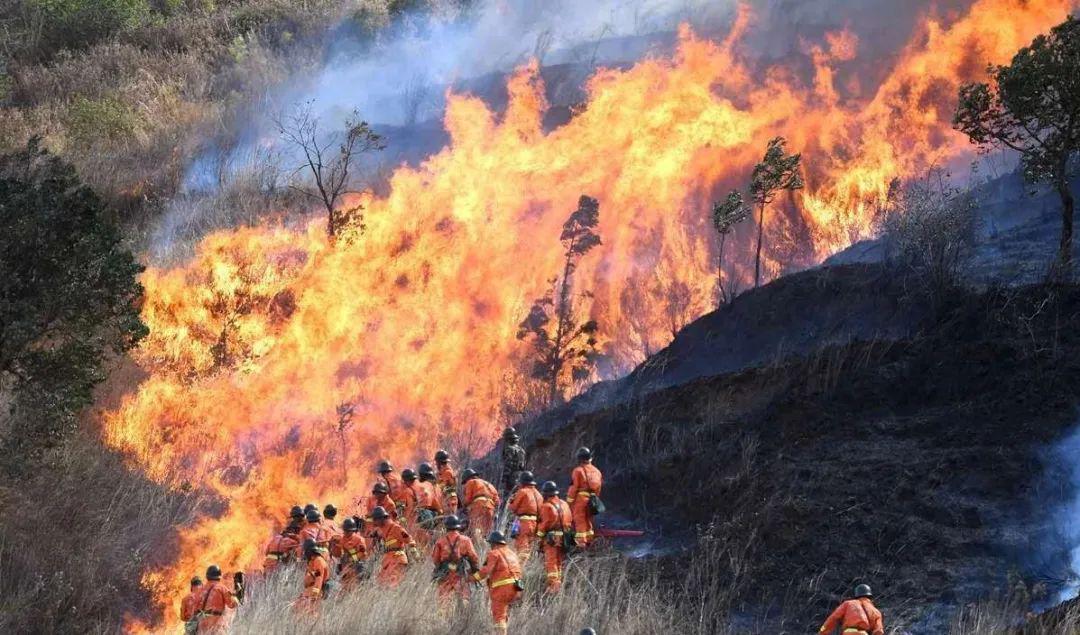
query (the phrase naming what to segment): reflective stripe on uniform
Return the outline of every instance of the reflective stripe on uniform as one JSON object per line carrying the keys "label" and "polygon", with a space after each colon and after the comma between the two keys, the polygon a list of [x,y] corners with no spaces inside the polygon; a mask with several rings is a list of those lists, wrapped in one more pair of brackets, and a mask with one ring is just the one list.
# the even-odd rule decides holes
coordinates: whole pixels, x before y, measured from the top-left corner
{"label": "reflective stripe on uniform", "polygon": [[535,521],[538,519],[537,516],[533,515],[524,515],[522,516],[518,516],[519,520]]}
{"label": "reflective stripe on uniform", "polygon": [[546,575],[547,578],[552,579],[557,579],[561,577],[561,576],[560,572],[556,571],[552,571],[554,572],[548,572]]}
{"label": "reflective stripe on uniform", "polygon": [[518,580],[514,578],[507,578],[505,579],[494,582],[490,585],[490,588],[493,589],[508,585],[513,584]]}
{"label": "reflective stripe on uniform", "polygon": [[474,503],[480,501],[490,501],[489,497],[485,496],[478,496],[470,501]]}
{"label": "reflective stripe on uniform", "polygon": [[864,630],[857,628],[852,627],[843,629],[843,633],[860,633],[864,635],[868,635],[868,632]]}

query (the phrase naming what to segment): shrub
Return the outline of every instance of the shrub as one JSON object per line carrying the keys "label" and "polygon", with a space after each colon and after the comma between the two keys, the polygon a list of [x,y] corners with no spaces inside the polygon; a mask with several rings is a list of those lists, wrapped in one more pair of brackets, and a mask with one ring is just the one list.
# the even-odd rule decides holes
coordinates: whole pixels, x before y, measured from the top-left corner
{"label": "shrub", "polygon": [[151,17],[151,8],[146,0],[26,0],[28,9],[42,21],[42,44],[55,49],[80,49],[102,40],[118,32],[135,27]]}
{"label": "shrub", "polygon": [[74,142],[87,146],[102,140],[117,141],[134,134],[140,123],[139,117],[128,104],[114,97],[107,96],[97,99],[90,99],[83,97],[76,98],[69,108],[67,115],[67,125],[68,137]]}

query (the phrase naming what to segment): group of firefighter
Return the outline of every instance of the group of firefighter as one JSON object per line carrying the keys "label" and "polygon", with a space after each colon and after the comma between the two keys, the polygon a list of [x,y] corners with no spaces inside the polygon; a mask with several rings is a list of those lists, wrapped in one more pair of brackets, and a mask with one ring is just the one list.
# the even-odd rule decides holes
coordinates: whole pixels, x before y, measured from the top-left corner
{"label": "group of firefighter", "polygon": [[[588,548],[594,539],[593,516],[603,509],[599,498],[604,480],[588,447],[578,449],[565,501],[554,481],[539,482],[526,468],[525,452],[513,427],[503,431],[501,490],[469,467],[460,473],[460,482],[446,450],[436,451],[433,466],[423,462],[417,470],[405,469],[398,475],[389,461],[383,460],[376,466],[377,480],[357,515],[347,517],[339,524],[335,505],[292,507],[285,528],[271,538],[265,549],[264,574],[299,561],[306,566],[297,609],[315,612],[336,573],[336,585],[346,591],[371,574],[381,586],[396,587],[402,580],[408,567],[422,561],[421,551],[429,548],[439,600],[444,603],[468,599],[473,584],[486,584],[496,632],[506,633],[510,608],[523,594],[523,566],[535,551],[543,553],[547,594],[559,594],[567,553]],[[230,588],[221,582],[221,569],[214,564],[206,570],[207,585],[196,577],[181,605],[181,617],[190,633],[206,633],[224,628],[225,613],[243,599],[243,575],[237,574]],[[509,537],[495,520],[505,497],[509,499],[505,507],[514,519]],[[486,537],[490,548],[482,564],[474,542]],[[376,572],[369,567],[376,551],[382,555]]]}
{"label": "group of firefighter", "polygon": [[[297,607],[304,611],[316,611],[336,571],[337,584],[345,591],[356,586],[360,580],[374,574],[380,585],[396,587],[409,566],[421,562],[421,549],[430,548],[438,597],[444,605],[457,599],[467,600],[473,584],[486,584],[496,633],[507,633],[510,608],[523,593],[523,567],[535,550],[543,553],[547,594],[559,594],[568,553],[588,548],[595,536],[593,517],[604,509],[599,497],[604,480],[589,448],[580,448],[565,501],[553,480],[538,484],[533,474],[526,470],[525,452],[513,427],[503,433],[501,482],[504,494],[472,469],[462,470],[459,481],[446,450],[434,453],[435,467],[423,462],[416,471],[407,468],[397,475],[388,460],[377,464],[378,477],[360,515],[346,517],[339,527],[335,505],[292,507],[284,530],[274,535],[266,546],[263,571],[268,574],[291,563],[305,563],[305,573]],[[212,564],[206,571],[207,584],[194,577],[189,594],[181,602],[181,616],[188,634],[216,632],[225,627],[224,615],[243,599],[244,575],[237,573],[230,588],[222,583],[220,567]],[[870,586],[859,584],[852,598],[840,604],[821,627],[820,633],[840,631],[846,635],[885,635],[882,614],[873,604]],[[496,517],[505,496],[509,499],[506,507],[515,519],[509,537],[497,527]],[[474,542],[485,536],[490,548],[482,565]],[[377,573],[368,566],[377,551],[382,554]],[[580,632],[596,634],[590,627]]]}

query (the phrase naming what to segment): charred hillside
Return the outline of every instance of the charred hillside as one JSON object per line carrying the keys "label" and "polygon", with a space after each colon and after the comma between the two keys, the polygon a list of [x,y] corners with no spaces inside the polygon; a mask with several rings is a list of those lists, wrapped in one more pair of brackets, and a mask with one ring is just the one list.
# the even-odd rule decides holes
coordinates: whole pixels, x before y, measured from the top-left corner
{"label": "charred hillside", "polygon": [[[887,271],[872,267],[842,272],[817,271],[757,290],[684,331],[666,352],[668,369],[692,365],[701,376],[545,427],[531,443],[532,463],[543,473],[568,474],[573,449],[582,443],[594,448],[607,475],[606,497],[612,508],[648,526],[660,545],[689,547],[683,554],[661,558],[675,580],[685,561],[708,548],[721,553],[734,594],[734,612],[759,621],[782,613],[789,622],[769,626],[805,632],[855,580],[873,580],[891,620],[922,632],[943,625],[954,607],[990,596],[1014,570],[1030,582],[1040,575],[1065,579],[1068,560],[1056,545],[1049,511],[1068,489],[1054,486],[1046,449],[1075,423],[1080,389],[1080,287],[1038,287],[955,294],[935,310],[914,296],[898,296]],[[883,307],[895,301],[896,322],[876,325],[880,338],[856,328],[850,338],[821,337],[821,344],[730,371],[732,351],[707,340],[705,324],[730,326],[729,341],[754,341],[776,325],[757,326],[738,317],[741,303],[772,304],[799,325],[840,309],[817,292],[827,278],[831,297],[865,297],[858,289],[875,284]],[[855,301],[851,314],[871,315]],[[704,373],[706,361],[719,371]]]}

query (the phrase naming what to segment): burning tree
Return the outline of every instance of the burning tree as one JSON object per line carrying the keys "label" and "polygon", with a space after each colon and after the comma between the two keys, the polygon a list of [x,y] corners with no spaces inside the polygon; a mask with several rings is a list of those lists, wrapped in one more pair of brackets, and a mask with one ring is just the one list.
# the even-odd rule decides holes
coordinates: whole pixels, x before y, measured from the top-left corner
{"label": "burning tree", "polygon": [[1070,16],[1047,35],[1040,35],[1027,47],[1020,50],[1008,66],[990,66],[991,83],[970,83],[961,87],[954,126],[982,148],[1003,147],[1020,153],[1025,178],[1031,183],[1048,182],[1055,188],[1061,200],[1062,228],[1056,265],[1052,270],[1052,277],[1071,276],[1074,199],[1069,186],[1070,162],[1080,148],[1080,20]]}
{"label": "burning tree", "polygon": [[776,137],[769,142],[764,159],[756,165],[753,171],[750,188],[750,197],[759,211],[759,222],[755,258],[755,287],[760,286],[760,269],[764,221],[766,209],[780,192],[797,190],[804,188],[804,182],[800,172],[801,154],[785,155],[786,140],[782,137]]}
{"label": "burning tree", "polygon": [[742,194],[737,191],[732,191],[723,202],[715,203],[713,210],[713,220],[714,226],[720,238],[718,261],[718,304],[721,305],[730,300],[725,290],[723,276],[724,252],[727,237],[734,229],[736,225],[749,217],[750,211],[746,205]]}
{"label": "burning tree", "polygon": [[369,124],[361,119],[358,111],[354,110],[351,117],[346,120],[343,132],[326,133],[319,130],[320,121],[312,112],[313,102],[307,102],[289,113],[280,115],[274,120],[282,138],[302,152],[305,161],[296,171],[310,170],[314,187],[294,188],[305,195],[317,200],[324,206],[327,214],[327,231],[331,239],[335,239],[343,228],[351,226],[362,226],[361,209],[356,207],[345,210],[337,209],[343,195],[347,193],[351,171],[358,157],[364,154],[385,149],[384,138],[373,131]]}
{"label": "burning tree", "polygon": [[[594,320],[582,321],[577,314],[573,291],[573,275],[581,258],[602,242],[596,230],[598,224],[599,204],[596,199],[582,195],[577,208],[564,223],[560,239],[565,249],[562,276],[550,279],[551,287],[545,295],[534,302],[528,316],[520,323],[517,336],[519,340],[531,339],[535,354],[532,376],[545,382],[548,389],[549,404],[561,401],[568,387],[587,378],[598,356],[598,323]],[[586,291],[580,294],[591,298],[590,292]]]}

